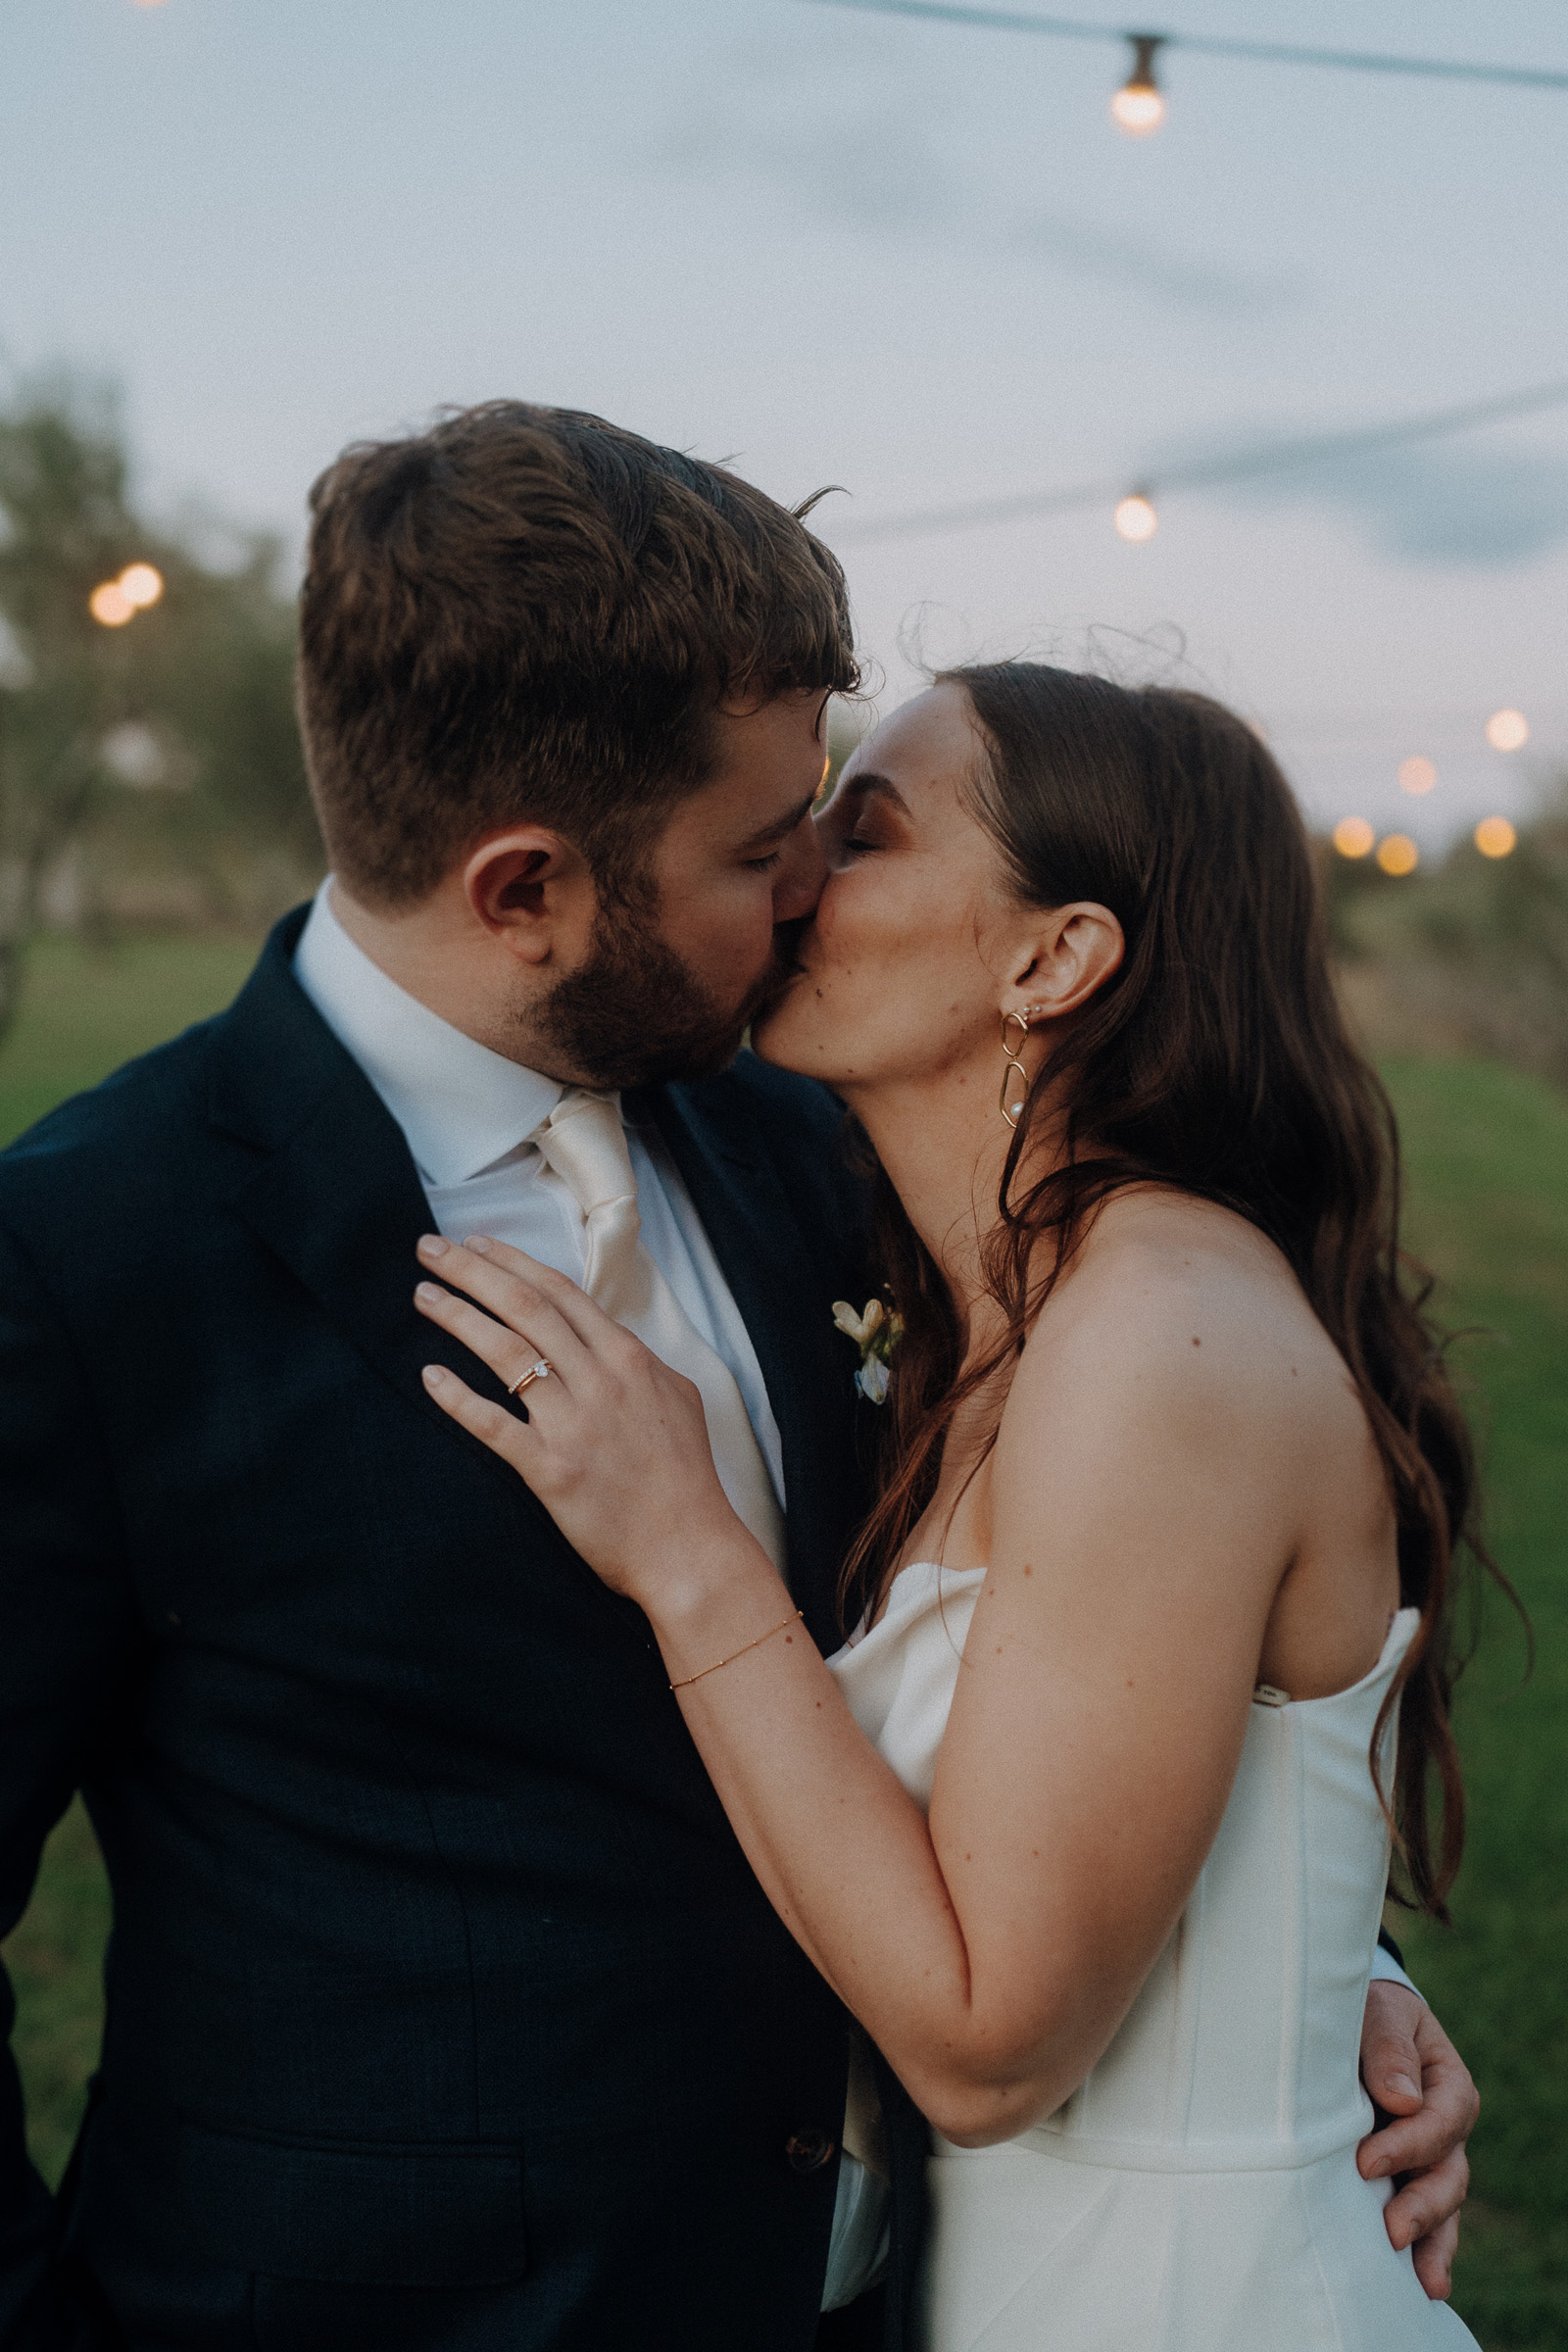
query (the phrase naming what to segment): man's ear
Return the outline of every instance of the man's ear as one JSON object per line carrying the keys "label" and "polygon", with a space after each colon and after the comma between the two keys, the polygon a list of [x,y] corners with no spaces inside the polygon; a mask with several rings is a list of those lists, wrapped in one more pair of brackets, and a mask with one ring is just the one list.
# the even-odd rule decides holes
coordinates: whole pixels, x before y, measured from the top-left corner
{"label": "man's ear", "polygon": [[597,913],[598,898],[586,860],[567,840],[547,828],[526,824],[487,837],[470,855],[463,870],[463,890],[472,915],[492,939],[523,963],[541,965],[564,954],[573,963],[580,955]]}
{"label": "man's ear", "polygon": [[1021,943],[1001,1006],[1002,1012],[1027,1014],[1033,1019],[1060,1018],[1079,1009],[1119,969],[1125,956],[1125,937],[1119,921],[1110,910],[1099,903],[1078,902],[1051,910],[1028,943]]}

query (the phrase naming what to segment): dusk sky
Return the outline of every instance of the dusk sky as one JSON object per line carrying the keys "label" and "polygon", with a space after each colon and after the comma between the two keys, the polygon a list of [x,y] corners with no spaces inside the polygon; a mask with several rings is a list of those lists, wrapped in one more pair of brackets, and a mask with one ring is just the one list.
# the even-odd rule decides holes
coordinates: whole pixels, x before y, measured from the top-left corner
{"label": "dusk sky", "polygon": [[[740,469],[785,500],[838,482],[815,523],[843,554],[885,709],[913,689],[915,661],[1031,652],[1206,685],[1265,728],[1316,819],[1358,811],[1436,846],[1463,821],[1521,808],[1568,760],[1568,408],[1414,447],[1161,498],[1157,535],[1140,547],[1115,536],[1109,509],[877,539],[877,524],[925,507],[1102,481],[1130,487],[1193,457],[1407,416],[1568,378],[1568,94],[1167,56],[1168,122],[1142,143],[1114,131],[1106,101],[1127,69],[1122,49],[882,17],[803,0],[7,0],[0,183],[6,229],[0,347],[11,381],[62,364],[121,383],[147,501],[164,515],[194,504],[299,542],[307,484],[346,440],[417,424],[437,406],[508,394],[586,408]],[[1170,0],[1169,29],[1568,69],[1562,1]],[[1502,704],[1524,710],[1533,734],[1523,753],[1491,751],[1483,726]],[[1395,771],[1413,753],[1436,762],[1437,789],[1411,801]],[[1078,16],[1119,24],[1102,0],[1074,0]]]}

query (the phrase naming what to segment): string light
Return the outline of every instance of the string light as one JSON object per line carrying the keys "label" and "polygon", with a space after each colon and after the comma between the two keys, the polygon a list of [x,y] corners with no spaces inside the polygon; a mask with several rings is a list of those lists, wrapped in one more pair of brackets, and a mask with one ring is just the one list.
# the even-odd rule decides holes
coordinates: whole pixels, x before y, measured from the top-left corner
{"label": "string light", "polygon": [[133,617],[136,608],[124,592],[119,580],[101,583],[88,598],[88,609],[92,616],[100,625],[110,628],[122,627]]}
{"label": "string light", "polygon": [[1494,712],[1487,722],[1486,731],[1487,740],[1493,748],[1501,752],[1510,752],[1520,749],[1529,739],[1530,731],[1528,723],[1521,711],[1511,708],[1503,708]]}
{"label": "string light", "polygon": [[[1363,455],[1430,440],[1568,405],[1568,380],[1560,379],[1530,390],[1430,412],[1390,423],[1267,444],[1169,467],[1152,484],[1146,478],[1137,494],[1152,508],[1153,492],[1204,488],[1256,478],[1338,458]],[[1121,485],[1101,481],[1056,489],[1009,494],[956,506],[923,509],[862,522],[847,520],[840,535],[847,544],[1096,509],[1117,500]]]}
{"label": "string light", "polygon": [[1401,762],[1397,770],[1397,781],[1402,792],[1415,797],[1425,796],[1436,786],[1438,779],[1437,767],[1429,759],[1419,755],[1408,758]]}
{"label": "string light", "polygon": [[1472,836],[1476,846],[1483,856],[1493,859],[1504,858],[1515,849],[1517,842],[1516,828],[1503,816],[1492,816],[1479,821]]}
{"label": "string light", "polygon": [[1347,858],[1357,859],[1365,857],[1373,850],[1376,838],[1373,826],[1362,816],[1349,816],[1341,820],[1334,829],[1332,838],[1336,850]]}
{"label": "string light", "polygon": [[1154,59],[1162,43],[1160,35],[1128,34],[1133,50],[1133,65],[1127,80],[1110,100],[1110,111],[1115,123],[1125,134],[1135,137],[1149,136],[1164,122],[1167,111],[1166,101],[1155,80]]}
{"label": "string light", "polygon": [[1419,850],[1413,839],[1406,834],[1395,833],[1384,838],[1377,851],[1377,863],[1385,874],[1395,877],[1403,877],[1414,871],[1419,862]]}
{"label": "string light", "polygon": [[139,562],[127,566],[122,573],[117,584],[126,601],[136,610],[144,610],[155,604],[163,596],[165,583],[162,574],[150,564]]}
{"label": "string light", "polygon": [[165,583],[162,573],[149,563],[137,562],[126,566],[117,579],[98,585],[87,600],[91,616],[105,627],[115,628],[124,625],[135,613],[156,604],[164,593]]}
{"label": "string light", "polygon": [[1113,519],[1116,532],[1125,540],[1132,543],[1145,543],[1154,535],[1158,526],[1158,517],[1152,502],[1145,492],[1137,491],[1122,498],[1115,508]]}
{"label": "string light", "polygon": [[[1294,65],[1401,76],[1485,82],[1544,89],[1568,90],[1568,71],[1405,56],[1372,52],[1328,50],[1219,35],[1167,33],[1152,36],[1160,46],[1259,63]],[[953,4],[953,0],[826,0],[826,4],[848,9],[978,27],[1095,42],[1141,37],[1124,34],[1108,24],[1042,16],[1011,9]]]}

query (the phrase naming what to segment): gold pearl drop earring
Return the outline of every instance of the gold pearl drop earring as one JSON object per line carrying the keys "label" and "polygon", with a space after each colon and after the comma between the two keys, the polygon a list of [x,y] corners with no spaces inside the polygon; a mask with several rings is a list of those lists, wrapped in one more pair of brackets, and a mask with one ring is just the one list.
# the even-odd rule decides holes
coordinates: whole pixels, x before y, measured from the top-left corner
{"label": "gold pearl drop earring", "polygon": [[[1029,1080],[1021,1059],[1021,1048],[1029,1033],[1031,1021],[1045,1009],[1040,1005],[1030,1005],[1022,1013],[1011,1012],[1002,1015],[1002,1047],[1004,1063],[999,1098],[999,1109],[1010,1128],[1016,1130],[1028,1098]],[[1022,1086],[1024,1094],[1015,1102],[1009,1103],[1009,1084],[1015,1072]],[[1015,1025],[1019,1033],[1014,1040],[1009,1031]]]}
{"label": "gold pearl drop earring", "polygon": [[[1021,1060],[1021,1047],[1029,1032],[1030,1013],[1005,1012],[1002,1017],[1002,1047],[1004,1063],[999,1098],[999,1109],[1010,1128],[1016,1130],[1027,1100],[1029,1081]],[[1024,1094],[1013,1103],[1009,1102],[1009,1085],[1015,1072],[1022,1086]],[[1015,1024],[1018,1033],[1015,1041],[1010,1033]]]}

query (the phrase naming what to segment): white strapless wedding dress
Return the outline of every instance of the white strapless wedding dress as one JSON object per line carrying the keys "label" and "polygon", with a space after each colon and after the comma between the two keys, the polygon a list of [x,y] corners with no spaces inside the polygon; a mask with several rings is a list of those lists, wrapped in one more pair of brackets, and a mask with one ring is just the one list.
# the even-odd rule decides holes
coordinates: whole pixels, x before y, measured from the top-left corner
{"label": "white strapless wedding dress", "polygon": [[[1457,2352],[1475,2341],[1451,2310],[1427,2300],[1409,2259],[1390,2246],[1381,2217],[1393,2184],[1360,2180],[1354,2148],[1374,2120],[1357,2073],[1360,2027],[1389,1857],[1389,1835],[1368,1769],[1369,1744],[1381,1702],[1419,1623],[1414,1609],[1396,1616],[1376,1668],[1347,1692],[1306,1702],[1254,1701],[1235,1785],[1215,1841],[1186,1910],[1118,2034],[1081,2087],[1047,2121],[1004,2144],[970,2152],[935,2136],[929,2170],[931,2219],[920,2282],[920,2352]],[[922,1562],[900,1573],[880,1621],[829,1661],[857,1718],[911,1792],[925,1805],[983,1571],[953,1571]]]}

